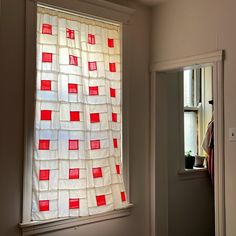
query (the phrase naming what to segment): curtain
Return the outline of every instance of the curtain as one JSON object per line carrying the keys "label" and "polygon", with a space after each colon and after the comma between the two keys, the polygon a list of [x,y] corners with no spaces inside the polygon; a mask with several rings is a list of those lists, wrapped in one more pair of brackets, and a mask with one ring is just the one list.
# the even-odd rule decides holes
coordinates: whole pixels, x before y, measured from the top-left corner
{"label": "curtain", "polygon": [[36,98],[33,167],[32,212],[32,220],[43,220],[64,217],[87,216],[126,207],[127,203],[122,173],[121,150],[122,150],[121,129],[122,125],[121,86],[120,25],[105,23],[98,20],[73,15],[49,9],[38,7],[37,22],[37,65]]}

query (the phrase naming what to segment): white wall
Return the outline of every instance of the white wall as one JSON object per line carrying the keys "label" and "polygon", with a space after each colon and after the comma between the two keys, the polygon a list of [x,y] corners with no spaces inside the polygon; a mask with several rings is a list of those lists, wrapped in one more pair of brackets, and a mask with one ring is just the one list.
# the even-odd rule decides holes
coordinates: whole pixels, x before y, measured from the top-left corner
{"label": "white wall", "polygon": [[[1,43],[0,96],[2,103],[0,113],[1,124],[0,131],[0,156],[1,160],[0,177],[0,187],[1,191],[0,200],[0,235],[5,236],[15,236],[20,234],[17,226],[21,219],[22,198],[23,152],[23,136],[24,92],[24,49],[25,31],[24,27],[25,7],[25,0],[2,0],[1,13]],[[127,26],[128,30],[128,43],[125,49],[127,52],[127,62],[125,66],[127,70],[128,77],[122,80],[128,80],[129,92],[129,110],[130,132],[131,200],[135,204],[131,216],[123,218],[97,223],[76,228],[48,234],[46,235],[58,235],[109,236],[145,236],[149,234],[149,169],[148,163],[149,131],[149,87],[148,83],[149,75],[148,71],[149,59],[149,45],[150,13],[149,9],[137,5],[137,9],[129,25]]]}
{"label": "white wall", "polygon": [[153,10],[152,21],[152,45],[151,58],[152,62],[158,62],[171,59],[180,58],[187,56],[195,55],[220,49],[224,49],[226,53],[224,68],[224,86],[225,134],[225,168],[226,172],[225,179],[226,187],[225,191],[226,195],[226,236],[236,236],[236,226],[235,222],[236,216],[235,204],[236,194],[236,171],[235,173],[236,159],[235,157],[236,147],[235,143],[228,141],[228,127],[236,127],[236,105],[235,107],[236,95],[235,91],[236,85],[236,33],[234,25],[236,21],[236,16],[235,12],[236,6],[236,1],[232,0],[178,0],[171,0],[158,6]]}

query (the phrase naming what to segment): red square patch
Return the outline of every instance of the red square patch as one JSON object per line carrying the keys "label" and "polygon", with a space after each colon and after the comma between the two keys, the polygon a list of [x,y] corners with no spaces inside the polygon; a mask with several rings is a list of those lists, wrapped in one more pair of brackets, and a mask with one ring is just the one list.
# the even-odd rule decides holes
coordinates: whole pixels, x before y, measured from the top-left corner
{"label": "red square patch", "polygon": [[89,94],[90,96],[94,96],[99,95],[98,92],[98,86],[89,86]]}
{"label": "red square patch", "polygon": [[88,42],[89,44],[93,44],[94,46],[95,42],[95,35],[91,34],[88,34]]}
{"label": "red square patch", "polygon": [[93,123],[100,122],[100,117],[99,113],[91,113],[90,116],[90,122]]}
{"label": "red square patch", "polygon": [[117,122],[117,113],[112,113],[112,120],[113,122]]}
{"label": "red square patch", "polygon": [[51,120],[52,118],[52,111],[50,110],[41,110],[41,120]]}
{"label": "red square patch", "polygon": [[72,65],[78,66],[78,60],[77,56],[69,55],[69,64]]}
{"label": "red square patch", "polygon": [[98,178],[103,177],[102,172],[102,168],[100,167],[96,168],[92,168],[93,178]]}
{"label": "red square patch", "polygon": [[49,211],[49,200],[39,200],[39,211]]}
{"label": "red square patch", "polygon": [[70,111],[70,121],[80,121],[80,115],[79,111]]}
{"label": "red square patch", "polygon": [[95,62],[88,62],[88,65],[89,71],[93,71],[97,70],[97,63]]}
{"label": "red square patch", "polygon": [[90,143],[91,150],[98,149],[100,149],[100,140],[91,140]]}
{"label": "red square patch", "polygon": [[52,53],[43,52],[42,55],[42,62],[52,63],[52,57],[53,59],[52,54]]}
{"label": "red square patch", "polygon": [[41,88],[39,89],[44,90],[50,91],[51,89],[51,80],[41,80]]}
{"label": "red square patch", "polygon": [[80,202],[78,198],[74,199],[70,198],[69,201],[69,209],[79,209],[80,207]]}
{"label": "red square patch", "polygon": [[74,84],[70,83],[68,85],[68,93],[78,93],[78,84]]}
{"label": "red square patch", "polygon": [[110,88],[110,97],[116,97],[116,90],[112,88]]}
{"label": "red square patch", "polygon": [[114,138],[113,141],[114,148],[118,148],[118,142],[116,138]]}
{"label": "red square patch", "polygon": [[116,165],[116,173],[119,174],[120,174],[120,165]]}
{"label": "red square patch", "polygon": [[77,140],[69,140],[69,150],[79,150],[79,141]]}
{"label": "red square patch", "polygon": [[108,47],[113,48],[114,48],[114,39],[110,38],[108,38]]}
{"label": "red square patch", "polygon": [[112,72],[116,72],[116,64],[114,63],[109,63],[109,71]]}
{"label": "red square patch", "polygon": [[100,196],[96,196],[97,206],[101,206],[106,205],[106,200],[105,195],[98,195]]}
{"label": "red square patch", "polygon": [[74,30],[68,29],[67,27],[66,32],[66,37],[70,39],[74,39],[75,38],[74,34]]}
{"label": "red square patch", "polygon": [[69,179],[79,179],[79,168],[70,168],[69,171]]}
{"label": "red square patch", "polygon": [[43,139],[39,140],[39,144],[38,149],[41,150],[49,150],[50,144],[50,140],[41,140]]}
{"label": "red square patch", "polygon": [[52,35],[52,25],[50,24],[42,24],[42,34],[47,34]]}
{"label": "red square patch", "polygon": [[40,170],[39,175],[39,180],[49,180],[50,176],[50,170]]}
{"label": "red square patch", "polygon": [[122,202],[126,201],[126,197],[125,192],[121,192],[121,198]]}

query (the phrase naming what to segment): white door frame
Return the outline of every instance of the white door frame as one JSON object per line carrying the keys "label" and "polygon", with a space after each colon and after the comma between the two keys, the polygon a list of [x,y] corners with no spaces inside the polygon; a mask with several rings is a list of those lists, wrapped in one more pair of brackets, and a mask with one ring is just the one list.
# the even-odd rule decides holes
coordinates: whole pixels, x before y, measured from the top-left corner
{"label": "white door frame", "polygon": [[224,158],[224,107],[223,69],[223,53],[222,49],[217,51],[203,54],[184,58],[182,59],[170,60],[151,64],[150,68],[151,76],[150,82],[151,90],[150,88],[151,96],[151,107],[150,144],[150,187],[151,191],[150,196],[150,216],[151,236],[156,236],[156,193],[158,190],[158,186],[156,186],[156,149],[159,147],[156,147],[156,121],[157,117],[156,112],[156,102],[157,97],[156,92],[156,76],[158,72],[167,72],[171,70],[182,69],[188,67],[205,65],[208,64],[213,66],[213,88],[214,110],[214,161],[214,169],[215,173],[214,184],[215,227],[215,236],[226,236],[225,225],[225,181]]}

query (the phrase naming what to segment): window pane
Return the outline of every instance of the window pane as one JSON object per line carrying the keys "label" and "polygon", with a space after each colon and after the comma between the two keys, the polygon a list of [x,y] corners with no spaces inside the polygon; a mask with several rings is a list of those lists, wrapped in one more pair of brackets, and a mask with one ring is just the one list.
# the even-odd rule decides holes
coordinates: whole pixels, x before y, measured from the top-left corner
{"label": "window pane", "polygon": [[188,106],[189,107],[194,106],[194,86],[192,76],[192,70],[185,70],[184,73],[184,106]]}

